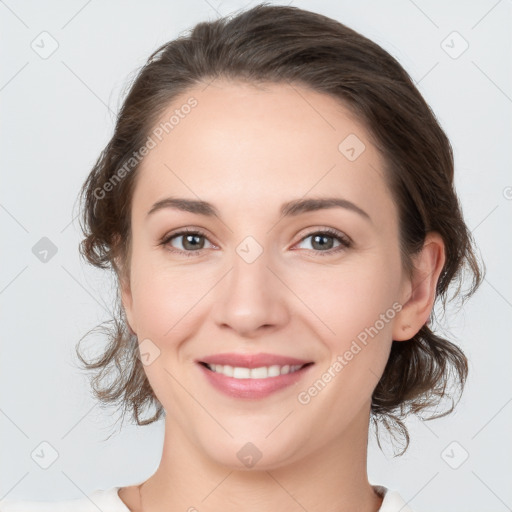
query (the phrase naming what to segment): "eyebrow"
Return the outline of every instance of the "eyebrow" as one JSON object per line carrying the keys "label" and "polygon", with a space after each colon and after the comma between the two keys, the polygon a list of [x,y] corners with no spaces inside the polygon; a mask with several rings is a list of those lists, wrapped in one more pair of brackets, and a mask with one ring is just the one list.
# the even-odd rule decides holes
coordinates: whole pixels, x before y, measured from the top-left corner
{"label": "eyebrow", "polygon": [[[282,217],[296,216],[300,214],[310,212],[337,207],[346,209],[354,212],[371,222],[371,218],[368,213],[352,202],[342,198],[329,197],[325,198],[319,198],[299,199],[286,202],[281,206],[280,213]],[[209,217],[220,217],[219,212],[214,205],[206,201],[171,197],[157,201],[148,212],[148,216],[161,209],[170,208],[201,215]]]}

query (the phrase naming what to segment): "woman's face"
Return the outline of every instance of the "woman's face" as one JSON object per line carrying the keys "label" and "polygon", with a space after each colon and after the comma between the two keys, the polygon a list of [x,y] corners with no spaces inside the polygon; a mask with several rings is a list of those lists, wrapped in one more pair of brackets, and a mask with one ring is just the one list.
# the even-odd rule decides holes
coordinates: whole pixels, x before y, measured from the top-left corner
{"label": "woman's face", "polygon": [[410,289],[400,261],[397,209],[383,178],[383,162],[363,127],[332,97],[295,86],[273,84],[262,87],[219,81],[193,88],[170,106],[161,119],[167,128],[157,125],[137,179],[132,202],[132,241],[129,280],[123,290],[123,301],[131,327],[137,334],[147,377],[166,414],[169,431],[213,461],[233,467],[273,468],[336,445],[365,446],[371,395],[385,367],[403,299]]}

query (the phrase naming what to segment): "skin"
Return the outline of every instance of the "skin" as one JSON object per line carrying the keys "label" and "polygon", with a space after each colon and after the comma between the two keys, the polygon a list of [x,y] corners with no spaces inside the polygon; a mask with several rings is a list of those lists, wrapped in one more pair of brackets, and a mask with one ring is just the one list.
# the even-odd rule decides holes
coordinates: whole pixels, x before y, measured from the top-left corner
{"label": "skin", "polygon": [[[209,85],[198,84],[172,103],[162,117],[164,121],[192,95],[199,103],[145,158],[140,167],[132,203],[132,240],[130,265],[122,282],[122,299],[130,326],[140,341],[148,339],[160,355],[144,368],[153,390],[166,411],[163,454],[158,469],[142,486],[142,506],[137,486],[121,488],[119,495],[132,511],[185,510],[194,507],[201,512],[279,510],[308,512],[377,511],[382,501],[368,482],[366,467],[370,398],[387,362],[392,340],[409,340],[428,319],[435,296],[435,286],[444,262],[444,244],[437,233],[428,234],[423,250],[414,258],[416,269],[412,278],[404,272],[400,258],[397,207],[383,177],[383,161],[363,125],[332,97],[300,87],[281,84],[253,85],[217,80]],[[296,357],[315,362],[305,379],[264,399],[248,400],[227,397],[209,385],[194,360],[220,352],[255,353],[265,352]],[[395,303],[402,308],[307,405],[299,403],[297,394],[309,388],[342,355],[361,332],[374,324]],[[333,197],[345,198],[369,214],[370,220],[352,210],[337,207],[280,218],[280,206],[291,199]],[[169,196],[209,201],[221,212],[217,218],[166,208],[147,215],[154,203]],[[161,246],[161,239],[181,228],[200,228],[207,236],[196,241],[202,249],[188,258],[184,252],[193,252],[182,235]],[[335,238],[326,238],[327,249],[315,244],[312,236],[326,228],[333,228],[353,240],[351,246],[334,253],[341,243]],[[352,162],[338,150],[339,143],[353,133],[365,144],[365,150]],[[264,251],[253,263],[247,263],[235,250],[247,236],[252,236]],[[250,470],[236,457],[239,450],[249,441],[263,454]]]}

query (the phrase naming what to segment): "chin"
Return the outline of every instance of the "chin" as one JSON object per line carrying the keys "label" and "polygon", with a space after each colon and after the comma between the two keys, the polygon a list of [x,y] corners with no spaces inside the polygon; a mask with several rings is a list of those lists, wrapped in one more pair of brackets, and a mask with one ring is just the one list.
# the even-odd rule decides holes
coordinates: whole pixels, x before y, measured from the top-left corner
{"label": "chin", "polygon": [[[300,458],[296,448],[304,446],[306,439],[302,442],[293,440],[289,435],[282,439],[275,432],[268,437],[268,433],[255,433],[238,435],[233,439],[228,436],[223,440],[209,438],[209,444],[203,444],[203,449],[206,455],[216,464],[222,465],[231,470],[242,471],[261,471],[272,470],[290,463]],[[274,439],[270,438],[275,435]]]}

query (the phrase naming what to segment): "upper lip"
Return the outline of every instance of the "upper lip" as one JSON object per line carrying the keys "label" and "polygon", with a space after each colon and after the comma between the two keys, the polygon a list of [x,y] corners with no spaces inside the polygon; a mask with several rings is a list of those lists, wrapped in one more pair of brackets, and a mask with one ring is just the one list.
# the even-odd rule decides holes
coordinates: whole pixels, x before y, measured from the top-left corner
{"label": "upper lip", "polygon": [[290,365],[302,365],[313,362],[292,357],[267,353],[249,354],[226,353],[222,353],[204,357],[204,358],[196,360],[200,363],[224,365],[236,367],[256,368],[277,365],[281,366]]}

